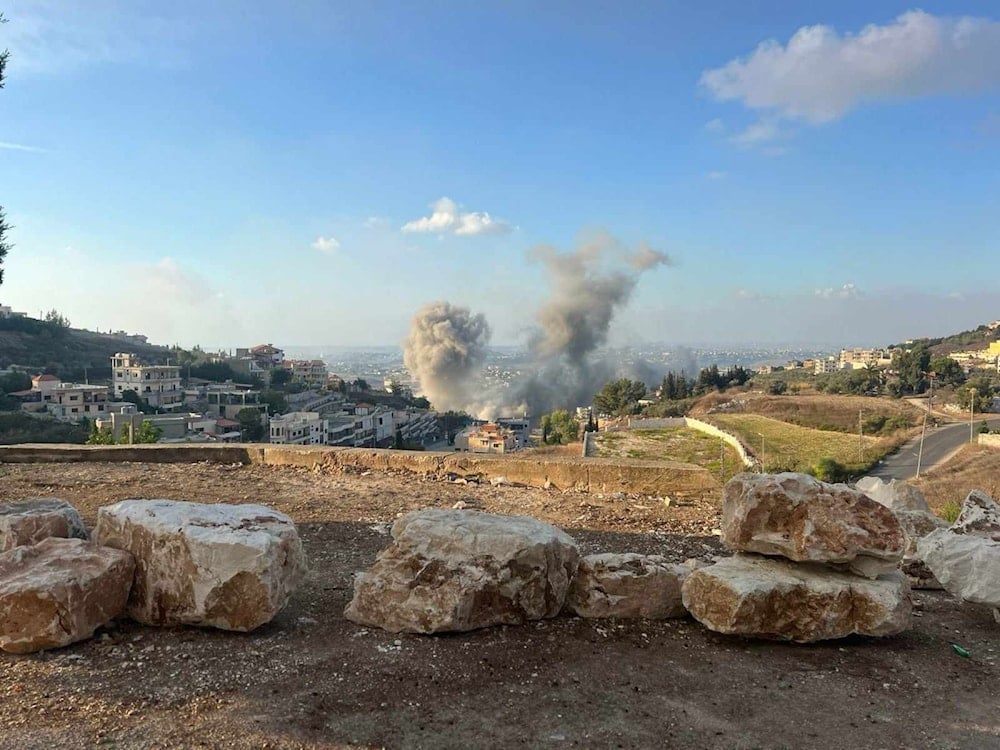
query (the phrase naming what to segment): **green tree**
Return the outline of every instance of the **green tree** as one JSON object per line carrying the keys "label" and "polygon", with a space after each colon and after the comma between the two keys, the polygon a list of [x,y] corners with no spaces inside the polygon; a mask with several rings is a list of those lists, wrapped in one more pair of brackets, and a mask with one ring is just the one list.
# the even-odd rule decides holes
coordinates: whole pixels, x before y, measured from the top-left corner
{"label": "green tree", "polygon": [[557,410],[542,417],[541,424],[543,435],[543,442],[551,444],[565,444],[576,441],[579,436],[580,424],[565,410]]}
{"label": "green tree", "polygon": [[292,378],[292,373],[289,369],[281,368],[271,370],[270,383],[271,388],[280,388],[289,384]]}
{"label": "green tree", "polygon": [[929,368],[935,375],[936,382],[940,385],[960,385],[965,381],[966,377],[965,373],[960,364],[952,358],[947,356],[943,356],[932,359],[929,364]]}
{"label": "green tree", "polygon": [[930,368],[931,352],[926,344],[920,343],[909,350],[897,352],[893,357],[892,368],[896,371],[899,382],[899,390],[901,394],[921,393],[926,389],[927,383],[926,375]]}
{"label": "green tree", "polygon": [[115,443],[113,433],[110,427],[103,427],[98,429],[96,422],[91,423],[90,432],[86,442],[89,445],[111,445]]}
{"label": "green tree", "polygon": [[395,432],[393,448],[396,449],[404,449],[404,443],[401,428],[397,427]]}
{"label": "green tree", "polygon": [[978,375],[968,378],[965,386],[957,390],[955,395],[961,409],[969,409],[972,402],[972,397],[975,393],[975,412],[982,413],[986,411],[992,406],[993,396],[997,393],[998,387],[994,378],[988,375]]}
{"label": "green tree", "polygon": [[846,481],[848,477],[848,472],[845,466],[836,460],[830,457],[824,457],[817,462],[812,468],[811,473],[819,480],[825,482],[833,483]]}
{"label": "green tree", "polygon": [[163,436],[163,429],[157,426],[154,426],[150,420],[143,420],[138,430],[135,430],[134,437],[135,444],[147,444],[156,443]]}
{"label": "green tree", "polygon": [[769,384],[767,389],[769,394],[774,395],[783,395],[787,390],[788,386],[785,380],[774,380]]}
{"label": "green tree", "polygon": [[646,385],[640,381],[634,381],[627,378],[621,378],[605,385],[601,392],[594,396],[593,402],[602,413],[621,415],[628,413],[635,413],[638,409],[638,401],[646,397]]}
{"label": "green tree", "polygon": [[258,409],[251,407],[247,407],[240,410],[236,415],[237,420],[240,426],[243,441],[254,442],[260,440],[264,435],[264,429],[261,418],[261,414]]}
{"label": "green tree", "polygon": [[280,414],[288,410],[287,398],[281,392],[269,390],[263,396],[263,400],[267,405],[270,414]]}

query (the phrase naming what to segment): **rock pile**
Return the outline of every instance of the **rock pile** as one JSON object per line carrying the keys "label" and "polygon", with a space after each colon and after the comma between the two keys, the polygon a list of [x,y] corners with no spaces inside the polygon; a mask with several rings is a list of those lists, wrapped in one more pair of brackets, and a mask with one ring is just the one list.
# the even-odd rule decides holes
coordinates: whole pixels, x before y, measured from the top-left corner
{"label": "rock pile", "polygon": [[963,600],[1000,609],[1000,508],[994,500],[981,491],[973,490],[966,498],[959,516],[949,528],[935,530],[917,542],[919,555],[948,592]]}
{"label": "rock pile", "polygon": [[305,558],[296,530],[289,517],[258,505],[210,505],[162,500],[129,500],[101,509],[93,543],[89,541],[79,513],[62,499],[47,498],[0,505],[0,542],[7,551],[0,551],[0,649],[17,654],[64,646],[92,636],[96,629],[127,613],[141,623],[156,625],[193,624],[247,631],[271,620],[285,604],[305,573]]}
{"label": "rock pile", "polygon": [[902,530],[892,512],[851,487],[823,483],[805,474],[788,473],[776,475],[740,474],[725,486],[723,501],[722,542],[737,555],[691,573],[682,586],[683,603],[692,615],[709,629],[719,632],[805,643],[856,634],[883,636],[900,632],[909,626],[911,610],[907,581],[896,569],[906,546]]}
{"label": "rock pile", "polygon": [[561,610],[580,558],[574,540],[558,528],[532,518],[489,514],[470,510],[428,509],[409,513],[395,522],[391,530],[392,544],[380,553],[372,569],[355,577],[354,595],[344,614],[349,620],[395,632],[432,633],[469,630],[501,624],[516,624],[556,616]]}
{"label": "rock pile", "polygon": [[682,603],[681,588],[684,580],[694,568],[689,564],[671,564],[663,556],[628,553],[620,554],[606,553],[586,556],[581,560],[567,596],[565,608],[569,613],[586,618],[632,618],[663,619],[687,616],[687,611]]}

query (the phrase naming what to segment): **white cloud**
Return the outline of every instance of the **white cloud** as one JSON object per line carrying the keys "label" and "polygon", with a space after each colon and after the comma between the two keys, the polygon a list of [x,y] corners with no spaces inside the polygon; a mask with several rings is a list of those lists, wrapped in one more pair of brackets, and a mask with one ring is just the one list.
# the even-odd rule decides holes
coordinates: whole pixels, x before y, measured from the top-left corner
{"label": "white cloud", "polygon": [[335,254],[340,248],[340,242],[332,237],[327,237],[319,236],[311,245],[311,247],[326,254]]}
{"label": "white cloud", "polygon": [[363,227],[367,229],[378,229],[386,226],[390,223],[385,217],[377,216],[368,216],[363,222]]}
{"label": "white cloud", "polygon": [[506,234],[513,228],[506,222],[492,217],[486,212],[460,212],[458,204],[445,196],[431,204],[432,212],[430,216],[410,221],[403,225],[402,231],[410,233],[426,233],[451,234],[462,236],[497,234]]}
{"label": "white cloud", "polygon": [[784,45],[774,40],[762,42],[747,58],[739,58],[702,74],[700,83],[719,101],[740,100],[748,109],[772,112],[787,118],[800,119],[816,124],[834,121],[864,103],[889,101],[935,95],[969,93],[1000,85],[1000,22],[985,18],[961,17],[940,17],[917,10],[904,13],[887,25],[868,25],[859,32],[841,34],[827,25],[800,27]]}
{"label": "white cloud", "polygon": [[817,288],[814,293],[816,297],[827,299],[855,299],[861,296],[860,290],[852,283],[846,283],[839,287]]}
{"label": "white cloud", "polygon": [[784,135],[784,134],[772,120],[762,120],[752,124],[739,133],[730,138],[730,142],[743,146],[754,146],[775,140]]}
{"label": "white cloud", "polygon": [[721,118],[716,118],[707,122],[704,127],[708,131],[717,133],[725,131],[725,124]]}
{"label": "white cloud", "polygon": [[724,179],[728,174],[724,171],[711,171],[705,174],[707,179],[712,180],[720,180]]}
{"label": "white cloud", "polygon": [[43,153],[47,150],[39,147],[9,142],[0,141],[0,149],[30,152],[34,152]]}

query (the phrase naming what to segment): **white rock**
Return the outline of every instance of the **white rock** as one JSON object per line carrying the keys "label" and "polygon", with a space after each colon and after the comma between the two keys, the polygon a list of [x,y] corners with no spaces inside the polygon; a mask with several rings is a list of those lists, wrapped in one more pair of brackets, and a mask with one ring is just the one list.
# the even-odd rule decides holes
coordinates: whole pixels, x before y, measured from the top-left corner
{"label": "white rock", "polygon": [[805,643],[857,634],[872,636],[884,636],[899,633],[909,627],[912,607],[905,578],[898,571],[872,580],[834,571],[825,565],[792,562],[778,558],[739,554],[708,567],[701,568],[689,574],[682,587],[683,603],[693,617],[715,632]]}
{"label": "white rock", "polygon": [[14,653],[27,653],[63,646],[91,637],[96,630],[124,612],[133,577],[134,563],[131,555],[120,550],[105,548],[84,540],[49,537],[35,545],[22,545],[0,554],[0,649]]}
{"label": "white rock", "polygon": [[77,510],[66,501],[58,498],[36,498],[0,504],[0,552],[22,545],[36,544],[46,538],[51,537],[88,539],[86,528]]}
{"label": "white rock", "polygon": [[586,556],[581,560],[566,600],[566,610],[584,618],[635,618],[662,619],[686,616],[686,611],[681,600],[681,584],[693,568],[687,565],[672,564],[662,556],[630,553],[620,554],[607,553]]}
{"label": "white rock", "polygon": [[128,603],[128,614],[141,623],[153,625],[191,624],[248,632],[270,620],[284,607],[306,570],[304,551],[291,518],[260,505],[212,505],[170,500],[127,500],[99,509],[95,538],[100,544],[130,551],[136,559],[135,583]]}
{"label": "white rock", "polygon": [[918,547],[919,556],[946,590],[953,595],[963,600],[1000,608],[1000,541],[974,534],[960,534],[948,529],[940,529],[919,540]]}
{"label": "white rock", "polygon": [[558,528],[528,517],[492,515],[475,511],[430,509],[407,514],[392,526],[393,543],[380,553],[372,569],[355,577],[354,595],[344,614],[349,620],[395,632],[429,633],[468,630],[500,624],[514,624],[556,616],[562,608],[571,579],[576,572],[579,556],[574,540]]}
{"label": "white rock", "polygon": [[888,482],[876,477],[863,477],[857,481],[856,486],[864,494],[895,512],[906,511],[921,511],[930,513],[930,508],[922,492],[918,489],[900,480],[892,479]]}
{"label": "white rock", "polygon": [[993,539],[1000,540],[1000,507],[993,499],[983,492],[978,490],[972,490],[965,499],[960,513],[950,530],[959,534],[972,534]]}

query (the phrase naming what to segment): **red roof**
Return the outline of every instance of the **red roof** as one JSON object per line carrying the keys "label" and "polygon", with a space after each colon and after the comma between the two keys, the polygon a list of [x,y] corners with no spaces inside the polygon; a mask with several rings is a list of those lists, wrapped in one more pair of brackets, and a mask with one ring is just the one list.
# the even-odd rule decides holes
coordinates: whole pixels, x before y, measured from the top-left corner
{"label": "red roof", "polygon": [[220,427],[236,427],[241,426],[239,422],[223,418],[216,419],[216,425]]}
{"label": "red roof", "polygon": [[49,374],[42,374],[34,377],[33,380],[43,382],[60,381],[59,377]]}

